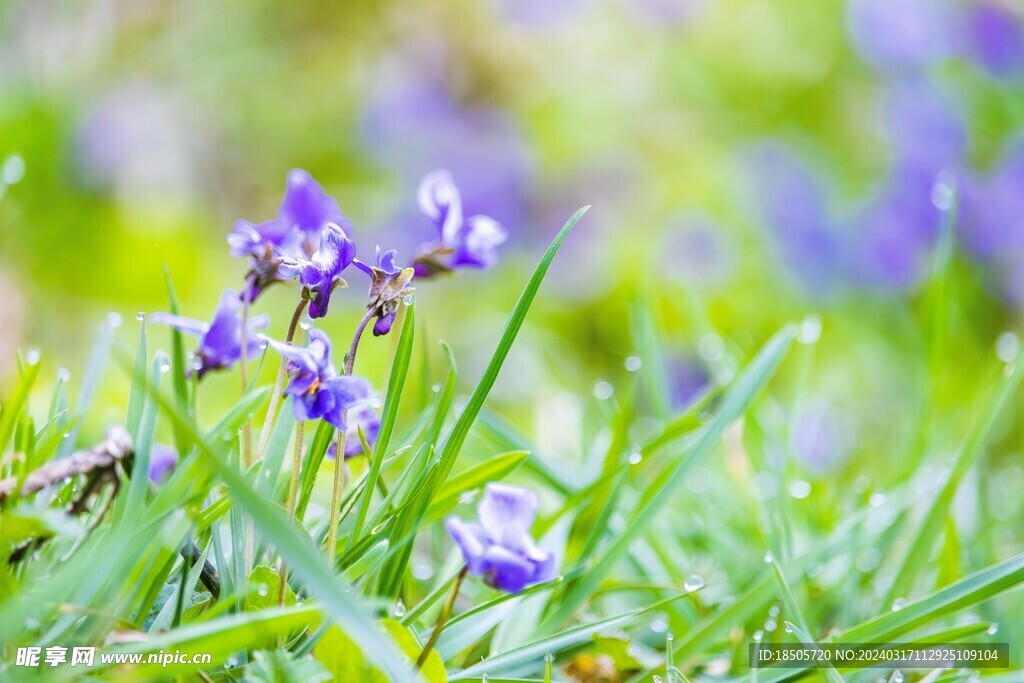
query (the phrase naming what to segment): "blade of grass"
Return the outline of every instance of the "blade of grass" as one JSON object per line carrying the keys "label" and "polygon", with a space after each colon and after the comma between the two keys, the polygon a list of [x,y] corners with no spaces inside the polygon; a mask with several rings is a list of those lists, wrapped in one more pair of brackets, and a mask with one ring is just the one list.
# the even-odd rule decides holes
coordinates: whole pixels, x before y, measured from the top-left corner
{"label": "blade of grass", "polygon": [[146,331],[146,322],[144,317],[140,316],[141,323],[130,388],[125,425],[126,430],[131,437],[133,442],[138,439],[138,433],[142,415],[146,400],[146,393],[145,386],[147,379],[147,367],[148,361]]}
{"label": "blade of grass", "polygon": [[541,624],[541,632],[547,632],[561,625],[593,593],[615,565],[626,553],[632,543],[644,533],[659,511],[671,500],[680,484],[710,456],[728,426],[739,419],[772,378],[788,352],[794,336],[794,326],[788,325],[773,336],[738,377],[726,393],[718,410],[691,449],[677,462],[669,464],[645,492],[638,506],[622,533],[618,534],[594,565]]}

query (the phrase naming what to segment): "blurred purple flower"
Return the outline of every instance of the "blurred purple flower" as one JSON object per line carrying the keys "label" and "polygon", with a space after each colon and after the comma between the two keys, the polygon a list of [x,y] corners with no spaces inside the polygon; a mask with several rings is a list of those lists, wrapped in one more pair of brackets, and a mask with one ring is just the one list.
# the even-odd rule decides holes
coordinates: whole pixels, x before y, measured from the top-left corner
{"label": "blurred purple flower", "polygon": [[1020,201],[1024,193],[1024,136],[1008,145],[1003,157],[992,172],[967,179],[961,195],[961,217],[958,227],[961,239],[968,251],[986,265],[986,274],[999,289],[1001,294],[1016,304],[1024,303],[1024,269],[1020,268],[1024,260],[1024,202]]}
{"label": "blurred purple flower", "polygon": [[[237,294],[231,290],[226,290],[221,296],[212,321],[208,323],[166,313],[156,313],[150,318],[153,323],[169,325],[182,332],[200,338],[199,347],[197,351],[197,378],[201,379],[209,370],[221,369],[229,367],[241,359],[242,348],[241,311],[242,304]],[[255,334],[256,330],[265,329],[269,324],[269,316],[263,314],[252,317],[248,321],[246,334],[246,358],[252,358],[258,356],[262,350],[262,343]]]}
{"label": "blurred purple flower", "polygon": [[326,315],[334,286],[340,279],[340,273],[354,261],[356,249],[355,245],[338,225],[330,222],[323,226],[320,236],[319,249],[313,253],[309,260],[286,257],[279,260],[278,273],[285,278],[297,277],[304,288],[304,296],[310,299],[309,312],[311,318],[320,318]]}
{"label": "blurred purple flower", "polygon": [[346,430],[345,412],[370,398],[371,387],[368,381],[360,377],[337,374],[331,360],[331,344],[326,334],[315,329],[309,332],[310,342],[305,348],[268,340],[269,344],[288,360],[287,369],[290,381],[284,391],[293,397],[293,408],[296,421],[323,419],[339,430]]}
{"label": "blurred purple flower", "polygon": [[853,243],[849,252],[851,275],[858,284],[903,291],[915,285],[925,273],[930,261],[930,253],[937,239],[941,213],[932,200],[932,193],[936,180],[934,173],[910,166],[905,166],[894,171],[875,197],[866,202],[854,216],[851,236]]}
{"label": "blurred purple flower", "polygon": [[[358,429],[362,429],[369,446],[373,447],[379,434],[380,422],[380,417],[370,405],[364,403],[349,412],[345,441],[344,455],[345,459],[363,454],[363,447],[358,435]],[[327,456],[332,459],[336,457],[336,442],[332,442],[327,451]]]}
{"label": "blurred purple flower", "polygon": [[934,175],[944,170],[953,172],[962,164],[967,145],[967,132],[965,118],[958,112],[956,103],[925,81],[901,79],[893,82],[883,97],[884,125],[883,133],[895,155],[898,164],[915,167]]}
{"label": "blurred purple flower", "polygon": [[994,2],[982,1],[972,3],[966,10],[966,39],[968,52],[988,71],[997,76],[1004,77],[1020,72],[1024,64],[1024,21],[1019,14],[1010,9]]}
{"label": "blurred purple flower", "polygon": [[164,445],[158,443],[154,443],[151,450],[149,469],[148,475],[150,480],[155,484],[163,483],[170,475],[178,463],[178,453],[174,448]]}
{"label": "blurred purple flower", "polygon": [[844,460],[849,454],[853,445],[853,440],[849,425],[843,414],[833,408],[823,405],[816,405],[804,410],[797,419],[791,438],[791,445],[795,454],[815,473],[820,474]]}
{"label": "blurred purple flower", "polygon": [[445,527],[459,546],[471,573],[482,578],[492,587],[512,593],[517,593],[528,585],[553,579],[555,571],[555,558],[551,553],[537,546],[528,531],[534,520],[538,501],[535,494],[524,488],[498,483],[488,483],[478,509],[479,523],[467,523],[453,516],[446,519]]}
{"label": "blurred purple flower", "polygon": [[497,247],[507,239],[507,232],[498,222],[488,216],[478,215],[464,217],[460,193],[449,173],[445,171],[434,171],[426,176],[421,183],[418,193],[418,202],[421,210],[435,225],[439,234],[439,239],[423,246],[414,260],[414,269],[416,277],[427,277],[465,267],[488,268],[497,261]]}
{"label": "blurred purple flower", "polygon": [[[482,103],[457,101],[444,85],[449,70],[446,55],[419,48],[414,55],[404,54],[392,57],[381,65],[382,74],[375,90],[366,101],[360,138],[365,142],[367,152],[382,167],[396,170],[395,184],[400,187],[416,185],[432,169],[443,168],[459,180],[463,211],[466,215],[481,214],[499,217],[507,225],[524,225],[528,207],[527,196],[532,169],[528,145],[519,126],[504,112]],[[405,253],[418,245],[409,240],[409,225],[420,219],[415,197],[403,198],[383,222],[379,242],[394,245]]]}
{"label": "blurred purple flower", "polygon": [[283,261],[298,261],[313,258],[318,247],[323,248],[322,230],[329,224],[337,226],[344,237],[351,226],[341,212],[335,199],[327,194],[319,184],[306,171],[295,169],[288,173],[285,195],[276,218],[256,224],[243,220],[236,221],[233,232],[227,238],[234,257],[251,257],[252,264],[247,295],[250,302],[255,300],[265,287],[276,281],[281,281],[298,274],[285,275],[279,270]]}
{"label": "blurred purple flower", "polygon": [[375,336],[386,335],[391,329],[397,314],[398,307],[404,296],[412,291],[410,284],[414,273],[412,268],[399,268],[393,263],[398,253],[394,250],[389,250],[382,255],[378,245],[376,252],[375,264],[370,266],[357,259],[353,263],[371,277],[368,308],[374,311],[376,321],[373,330]]}
{"label": "blurred purple flower", "polygon": [[885,70],[904,71],[924,67],[935,60],[952,55],[956,11],[950,0],[851,0],[847,5],[847,24],[854,47],[862,59],[875,67]]}
{"label": "blurred purple flower", "polygon": [[710,384],[710,377],[707,370],[701,362],[694,358],[679,358],[668,361],[669,383],[669,389],[674,410],[681,411],[687,409],[705,393]]}
{"label": "blurred purple flower", "polygon": [[794,153],[778,144],[771,143],[756,150],[751,158],[757,202],[764,222],[774,238],[782,261],[809,293],[820,296],[832,292],[843,279],[843,264],[845,245],[826,205],[826,188],[807,164]]}

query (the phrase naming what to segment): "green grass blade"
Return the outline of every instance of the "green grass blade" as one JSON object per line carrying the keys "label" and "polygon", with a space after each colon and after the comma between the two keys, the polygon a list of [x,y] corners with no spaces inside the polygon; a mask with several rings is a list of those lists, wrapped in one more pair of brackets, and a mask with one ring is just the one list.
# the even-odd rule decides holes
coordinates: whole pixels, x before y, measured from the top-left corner
{"label": "green grass blade", "polygon": [[541,625],[541,632],[547,632],[559,626],[593,593],[615,565],[626,553],[633,542],[644,534],[659,511],[670,501],[685,478],[708,458],[719,442],[726,428],[740,417],[772,378],[788,352],[794,336],[794,328],[788,325],[772,337],[727,391],[718,410],[690,451],[677,462],[669,464],[646,491],[637,509],[624,529],[601,555],[595,564]]}
{"label": "green grass blade", "polygon": [[141,325],[133,369],[127,409],[125,427],[134,442],[138,437],[139,429],[146,398],[147,367],[148,361],[147,348],[146,321],[141,315]]}
{"label": "green grass blade", "polygon": [[1024,352],[1012,365],[990,400],[975,419],[956,457],[955,463],[942,489],[932,502],[925,516],[916,532],[890,588],[885,604],[893,604],[898,597],[907,595],[912,587],[919,569],[931,565],[920,560],[929,558],[944,525],[959,486],[980,456],[990,433],[1024,379]]}
{"label": "green grass blade", "polygon": [[13,390],[10,399],[0,407],[0,451],[4,450],[10,441],[27,402],[29,393],[39,373],[39,362],[28,366],[25,373],[20,377]]}
{"label": "green grass blade", "polygon": [[[170,325],[171,349],[171,370],[174,394],[179,408],[186,413],[190,412],[188,381],[188,368],[182,332]],[[180,303],[170,274],[170,270],[165,262],[163,269],[168,295],[169,312],[173,315],[180,315]],[[184,430],[175,427],[174,432],[176,449],[181,454],[187,453],[190,449],[191,445]]]}

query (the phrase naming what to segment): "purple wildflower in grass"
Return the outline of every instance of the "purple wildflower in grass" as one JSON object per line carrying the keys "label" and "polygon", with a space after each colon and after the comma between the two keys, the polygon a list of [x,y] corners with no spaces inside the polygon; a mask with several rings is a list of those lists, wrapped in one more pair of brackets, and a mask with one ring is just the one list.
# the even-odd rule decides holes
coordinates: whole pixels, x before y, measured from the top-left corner
{"label": "purple wildflower in grass", "polygon": [[319,330],[310,330],[309,343],[305,348],[268,340],[269,344],[288,360],[287,369],[290,381],[284,391],[293,397],[293,408],[296,421],[323,419],[339,430],[346,430],[345,412],[368,400],[371,393],[371,385],[364,378],[337,373],[331,360],[331,343],[326,334]]}
{"label": "purple wildflower in grass", "polygon": [[454,516],[446,519],[445,527],[462,551],[470,573],[482,578],[492,587],[512,593],[518,592],[529,585],[553,579],[555,572],[555,558],[551,553],[537,546],[528,531],[534,520],[538,501],[536,495],[527,489],[500,483],[488,483],[478,509],[479,523],[467,523]]}
{"label": "purple wildflower in grass", "polygon": [[382,255],[378,245],[376,252],[375,264],[370,266],[357,259],[353,263],[371,277],[368,308],[374,311],[376,319],[373,330],[375,336],[386,335],[391,329],[397,314],[398,307],[404,296],[412,291],[410,284],[414,274],[414,268],[399,268],[393,263],[398,253],[394,250],[389,250]]}
{"label": "purple wildflower in grass", "polygon": [[154,443],[151,450],[148,476],[151,481],[156,484],[163,483],[172,473],[178,462],[178,452],[173,448],[162,444]]}
{"label": "purple wildflower in grass", "polygon": [[[373,447],[379,434],[381,418],[369,404],[363,403],[349,412],[345,441],[344,455],[346,459],[363,454],[363,447],[358,435],[358,429],[362,429],[369,446]],[[327,451],[327,456],[332,459],[336,456],[336,444],[333,440]]]}
{"label": "purple wildflower in grass", "polygon": [[[166,313],[157,313],[151,316],[151,321],[158,324],[166,324],[182,332],[199,338],[196,372],[199,380],[210,370],[228,368],[241,359],[242,349],[241,310],[242,304],[237,293],[227,289],[222,295],[212,320],[208,323]],[[247,359],[256,357],[261,353],[263,345],[255,332],[269,326],[269,316],[262,314],[248,319],[245,344]]]}
{"label": "purple wildflower in grass", "polygon": [[304,296],[310,299],[309,312],[311,318],[320,318],[326,316],[332,291],[336,285],[345,283],[340,277],[341,272],[353,262],[356,250],[353,242],[347,236],[340,226],[330,222],[321,229],[319,249],[308,259],[282,258],[277,271],[285,278],[297,277],[304,288]]}
{"label": "purple wildflower in grass", "polygon": [[435,225],[439,234],[439,240],[423,246],[414,261],[414,272],[417,277],[427,277],[443,272],[449,272],[463,267],[486,268],[491,266],[497,261],[497,247],[508,239],[506,231],[496,220],[487,216],[477,215],[467,217],[463,215],[461,196],[450,174],[440,170],[429,173],[421,182],[417,196],[420,209]]}
{"label": "purple wildflower in grass", "polygon": [[282,281],[294,276],[282,273],[280,267],[283,261],[299,261],[313,258],[318,247],[323,248],[322,233],[327,225],[336,225],[344,236],[350,225],[336,202],[308,172],[296,168],[288,173],[285,195],[276,218],[255,224],[245,220],[238,220],[227,239],[234,257],[250,257],[252,261],[247,296],[251,302],[269,285],[277,281]]}

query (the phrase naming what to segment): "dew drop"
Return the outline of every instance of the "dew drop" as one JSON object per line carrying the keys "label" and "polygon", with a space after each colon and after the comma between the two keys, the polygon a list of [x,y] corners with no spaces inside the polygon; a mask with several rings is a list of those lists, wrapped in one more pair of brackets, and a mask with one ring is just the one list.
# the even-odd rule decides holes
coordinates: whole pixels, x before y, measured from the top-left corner
{"label": "dew drop", "polygon": [[869,504],[873,507],[877,508],[882,506],[885,502],[885,495],[881,493],[872,493],[869,499]]}
{"label": "dew drop", "polygon": [[764,562],[769,564],[773,562],[774,558],[773,554],[769,551],[764,554]]}
{"label": "dew drop", "polygon": [[305,316],[300,319],[299,326],[303,331],[309,331],[313,325],[312,320],[309,316]]}
{"label": "dew drop", "polygon": [[890,679],[891,683],[903,683],[904,679],[904,676],[900,670],[895,670],[892,674]]}
{"label": "dew drop", "polygon": [[162,361],[159,365],[159,370],[162,374],[168,372],[171,368],[170,362],[166,361]]}
{"label": "dew drop", "polygon": [[652,679],[653,683],[662,683],[663,680],[661,676],[656,674],[652,676]]}
{"label": "dew drop", "polygon": [[698,352],[702,359],[711,362],[718,360],[725,354],[725,345],[724,341],[719,335],[713,334],[706,334],[698,341]]}
{"label": "dew drop", "polygon": [[704,581],[702,577],[695,574],[691,574],[684,580],[684,588],[688,591],[695,591],[704,587]]}
{"label": "dew drop", "polygon": [[792,633],[794,632],[794,628],[792,624],[788,622],[785,622],[785,626],[784,629],[786,633]]}
{"label": "dew drop", "polygon": [[999,632],[999,628],[998,624],[993,624],[985,631],[989,635],[995,635]]}
{"label": "dew drop", "polygon": [[13,185],[19,182],[23,179],[26,168],[24,158],[17,154],[12,154],[6,158],[0,170],[0,180],[7,185]]}
{"label": "dew drop", "polygon": [[257,590],[258,594],[262,597],[268,595],[268,586],[264,583],[260,583]]}
{"label": "dew drop", "polygon": [[956,191],[956,179],[954,175],[947,171],[942,171],[937,176],[930,193],[930,199],[933,205],[941,211],[949,211],[953,207]]}
{"label": "dew drop", "polygon": [[106,321],[107,325],[113,328],[121,327],[122,321],[122,316],[118,313],[113,311],[108,313],[106,317]]}
{"label": "dew drop", "polygon": [[897,611],[903,608],[906,604],[906,599],[901,597],[895,599],[891,607],[892,611]]}
{"label": "dew drop", "polygon": [[798,328],[796,337],[798,342],[802,344],[808,345],[816,343],[820,338],[822,327],[821,319],[814,315],[808,315],[800,324]]}
{"label": "dew drop", "polygon": [[25,356],[25,360],[29,365],[33,366],[38,364],[40,360],[40,351],[35,348],[31,348],[26,352]]}
{"label": "dew drop", "polygon": [[350,592],[351,590],[351,585],[347,584],[342,584],[342,591],[346,593]]}
{"label": "dew drop", "polygon": [[594,396],[599,400],[606,400],[612,397],[614,390],[613,386],[608,381],[601,381],[596,383],[593,389]]}
{"label": "dew drop", "polygon": [[764,633],[760,629],[753,634],[753,639],[754,641],[759,643],[762,641]]}
{"label": "dew drop", "polygon": [[418,580],[425,581],[431,579],[434,574],[432,567],[429,564],[420,562],[413,565],[412,572],[413,577]]}
{"label": "dew drop", "polygon": [[136,316],[136,319],[141,322],[146,320],[146,314],[143,312],[138,312]]}
{"label": "dew drop", "polygon": [[774,632],[777,627],[777,621],[770,619],[765,622],[764,627],[764,631],[769,632]]}
{"label": "dew drop", "polygon": [[995,352],[998,358],[1005,363],[1010,363],[1016,360],[1021,350],[1021,341],[1016,333],[1007,331],[1000,335],[996,341]]}
{"label": "dew drop", "polygon": [[70,437],[70,433],[69,432],[65,432],[62,436],[63,439],[67,439]]}
{"label": "dew drop", "polygon": [[652,631],[656,633],[662,633],[666,632],[668,628],[668,622],[664,617],[658,616],[651,620],[649,626]]}
{"label": "dew drop", "polygon": [[781,611],[778,605],[772,605],[768,613],[771,618],[776,618],[780,615]]}
{"label": "dew drop", "polygon": [[438,393],[442,387],[438,384],[433,384],[431,388],[431,389],[433,393]]}
{"label": "dew drop", "polygon": [[624,364],[626,370],[632,372],[638,371],[641,367],[642,363],[641,359],[637,356],[630,356],[625,359]]}
{"label": "dew drop", "polygon": [[413,305],[416,302],[415,295],[411,294],[406,294],[403,298],[403,304],[407,306]]}
{"label": "dew drop", "polygon": [[643,461],[643,456],[638,452],[634,452],[629,455],[628,460],[629,464],[636,465]]}
{"label": "dew drop", "polygon": [[803,499],[808,497],[811,491],[811,485],[809,482],[802,480],[794,480],[789,484],[788,489],[791,496],[796,499]]}
{"label": "dew drop", "polygon": [[399,598],[395,604],[392,610],[392,616],[399,618],[405,616],[406,612],[406,608],[402,600]]}

